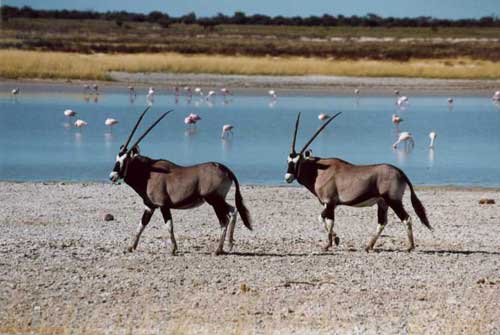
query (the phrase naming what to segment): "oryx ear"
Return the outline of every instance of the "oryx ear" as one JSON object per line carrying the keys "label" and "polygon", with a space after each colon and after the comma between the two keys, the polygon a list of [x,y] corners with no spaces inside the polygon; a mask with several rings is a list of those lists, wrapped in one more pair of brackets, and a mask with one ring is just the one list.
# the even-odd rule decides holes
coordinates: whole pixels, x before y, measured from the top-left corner
{"label": "oryx ear", "polygon": [[313,150],[309,149],[305,151],[303,155],[304,155],[305,159],[310,159],[312,156],[312,151]]}
{"label": "oryx ear", "polygon": [[131,157],[135,157],[139,155],[140,155],[140,149],[138,145],[135,146],[131,149],[130,154]]}

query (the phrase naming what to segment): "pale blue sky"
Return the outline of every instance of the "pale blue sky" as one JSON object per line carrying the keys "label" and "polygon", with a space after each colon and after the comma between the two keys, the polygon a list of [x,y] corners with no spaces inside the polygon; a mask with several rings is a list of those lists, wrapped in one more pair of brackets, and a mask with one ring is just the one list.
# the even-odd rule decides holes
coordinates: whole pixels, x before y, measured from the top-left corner
{"label": "pale blue sky", "polygon": [[357,15],[362,16],[368,13],[374,13],[381,16],[407,17],[430,16],[438,18],[476,18],[493,15],[500,16],[500,0],[311,0],[307,1],[301,0],[141,0],[12,0],[0,0],[1,4],[15,6],[29,6],[39,9],[72,9],[102,11],[127,10],[125,11],[148,13],[154,10],[165,12],[172,16],[179,16],[193,11],[198,16],[212,16],[220,12],[227,14],[232,14],[236,11],[242,11],[248,14],[264,14],[272,16],[280,15],[287,16],[303,16],[328,14],[335,15],[341,14],[346,16]]}

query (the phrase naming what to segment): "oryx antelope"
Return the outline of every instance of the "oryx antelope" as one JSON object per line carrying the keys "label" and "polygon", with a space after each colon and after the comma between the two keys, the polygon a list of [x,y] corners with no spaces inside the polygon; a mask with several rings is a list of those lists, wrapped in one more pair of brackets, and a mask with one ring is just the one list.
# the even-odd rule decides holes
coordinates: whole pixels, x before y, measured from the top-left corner
{"label": "oryx antelope", "polygon": [[340,241],[334,231],[334,211],[337,206],[344,205],[358,207],[378,205],[378,226],[375,234],[366,247],[366,251],[371,250],[382,232],[387,222],[388,207],[392,208],[401,221],[406,225],[409,242],[408,252],[415,248],[412,229],[411,218],[404,208],[402,198],[407,184],[410,188],[412,205],[421,221],[427,228],[432,229],[426,216],[425,210],[422,204],[415,194],[413,186],[407,176],[397,167],[387,164],[365,165],[355,165],[337,158],[327,158],[313,157],[310,150],[306,151],[308,147],[324,128],[336,117],[341,113],[338,113],[322,125],[298,153],[294,150],[300,117],[299,113],[296,122],[292,141],[291,152],[288,157],[288,166],[285,178],[286,182],[290,183],[296,180],[316,196],[324,208],[319,217],[319,221],[324,225],[328,235],[328,242],[323,249],[328,250],[332,245],[333,240],[337,246]]}
{"label": "oryx antelope", "polygon": [[[165,113],[152,124],[139,138],[134,144],[128,147],[130,141],[145,114],[149,110],[149,106],[140,116],[124,145],[120,148],[113,171],[110,174],[110,179],[114,183],[122,179],[139,194],[143,201],[145,208],[136,234],[128,250],[132,251],[136,249],[141,235],[151,218],[155,210],[159,207],[167,227],[172,245],[170,253],[175,254],[177,250],[177,244],[175,240],[171,209],[187,209],[196,207],[206,202],[213,207],[222,229],[222,233],[215,254],[222,254],[227,229],[229,224],[229,250],[233,245],[233,236],[238,212],[245,226],[251,230],[251,221],[249,212],[243,203],[237,178],[230,169],[219,163],[211,162],[184,167],[163,159],[155,160],[139,154],[138,144],[170,111]],[[224,201],[233,181],[236,189],[235,196],[236,208]]]}

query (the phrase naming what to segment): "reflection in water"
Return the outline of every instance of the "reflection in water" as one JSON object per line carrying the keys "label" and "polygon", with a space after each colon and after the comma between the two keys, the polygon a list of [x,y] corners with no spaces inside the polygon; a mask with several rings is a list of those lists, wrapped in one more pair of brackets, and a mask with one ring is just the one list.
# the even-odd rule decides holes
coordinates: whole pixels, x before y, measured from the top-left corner
{"label": "reflection in water", "polygon": [[222,138],[221,142],[222,144],[223,159],[226,160],[228,160],[231,152],[232,146],[232,138]]}
{"label": "reflection in water", "polygon": [[83,98],[84,101],[88,103],[90,101],[90,97],[88,95],[84,95]]}
{"label": "reflection in water", "polygon": [[277,102],[277,100],[273,100],[268,103],[269,108],[272,108],[270,109],[274,108]]}
{"label": "reflection in water", "polygon": [[63,127],[67,129],[71,128],[72,127],[71,123],[65,122],[64,124],[63,122]]}
{"label": "reflection in water", "polygon": [[398,165],[405,166],[407,162],[407,160],[412,151],[412,147],[408,145],[406,145],[402,148],[395,149],[392,151],[394,151],[396,155],[396,159],[398,163]]}
{"label": "reflection in water", "polygon": [[429,156],[429,167],[433,167],[434,165],[435,153],[434,148],[430,148],[429,151],[428,158]]}
{"label": "reflection in water", "polygon": [[195,135],[197,131],[197,128],[195,127],[190,127],[186,129],[184,133],[185,136],[190,137]]}
{"label": "reflection in water", "polygon": [[100,100],[99,99],[98,95],[95,95],[94,98],[94,103],[96,103]]}
{"label": "reflection in water", "polygon": [[111,132],[105,132],[104,135],[105,143],[105,147],[108,149],[112,147],[113,145],[114,136],[113,135]]}
{"label": "reflection in water", "polygon": [[79,130],[77,133],[76,131],[74,135],[75,141],[75,143],[77,147],[81,147],[82,143],[82,141],[83,137],[81,132]]}

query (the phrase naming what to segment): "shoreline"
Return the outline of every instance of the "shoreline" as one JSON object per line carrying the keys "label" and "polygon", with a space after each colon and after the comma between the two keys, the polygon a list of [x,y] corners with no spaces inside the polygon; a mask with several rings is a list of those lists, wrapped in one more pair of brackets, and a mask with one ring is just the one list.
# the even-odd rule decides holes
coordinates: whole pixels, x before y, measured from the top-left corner
{"label": "shoreline", "polygon": [[153,84],[158,89],[171,89],[175,86],[183,87],[187,86],[207,88],[224,87],[234,90],[240,95],[262,94],[262,89],[277,89],[280,95],[285,95],[305,94],[314,96],[337,95],[353,95],[353,89],[360,89],[360,96],[367,95],[380,95],[389,96],[394,95],[394,89],[399,90],[403,94],[439,96],[460,94],[467,96],[485,96],[489,97],[496,91],[500,89],[500,80],[454,79],[438,79],[391,77],[351,77],[329,76],[286,76],[236,75],[192,74],[158,73],[135,73],[111,72],[112,81],[103,81],[60,79],[23,79],[17,80],[4,78],[0,78],[0,91],[10,92],[13,86],[19,86],[23,92],[39,92],[81,93],[83,85],[89,83],[98,83],[104,93],[122,92],[127,86],[132,85],[139,89],[145,89]]}
{"label": "shoreline", "polygon": [[[440,191],[463,192],[500,192],[500,187],[494,186],[489,187],[487,186],[467,186],[447,184],[448,185],[413,185],[416,191]],[[23,184],[28,185],[33,184],[38,184],[47,186],[54,185],[73,185],[98,186],[113,185],[109,182],[103,181],[72,181],[62,180],[58,181],[54,180],[40,181],[25,180],[27,181],[17,180],[0,180],[0,185],[17,184]],[[302,185],[295,183],[291,185],[278,185],[280,184],[272,185],[254,184],[240,183],[241,186],[249,188],[255,188],[270,189],[274,188],[285,189],[295,189],[303,187]],[[126,185],[123,182],[118,185]]]}

